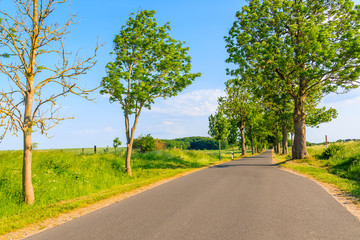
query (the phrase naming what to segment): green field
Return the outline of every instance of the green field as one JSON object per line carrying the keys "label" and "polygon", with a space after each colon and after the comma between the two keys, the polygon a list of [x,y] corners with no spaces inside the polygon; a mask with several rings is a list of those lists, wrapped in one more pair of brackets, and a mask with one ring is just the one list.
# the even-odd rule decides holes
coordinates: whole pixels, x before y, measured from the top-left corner
{"label": "green field", "polygon": [[[22,204],[21,186],[22,182],[22,151],[0,151],[0,235],[5,233],[23,227],[28,224],[40,221],[88,204],[153,183],[159,180],[171,177],[189,170],[210,165],[218,162],[218,150],[212,150],[199,151],[193,150],[181,150],[177,149],[157,151],[142,154],[135,152],[132,156],[133,177],[129,177],[125,172],[124,160],[125,156],[125,149],[119,149],[115,153],[112,148],[105,152],[103,147],[93,154],[93,149],[85,149],[85,154],[82,154],[82,149],[44,150],[37,150],[33,151],[32,176],[35,194],[35,206],[26,206]],[[222,155],[223,160],[231,159],[231,150],[223,150]],[[240,150],[235,150],[235,157],[240,158]]]}
{"label": "green field", "polygon": [[290,155],[275,155],[276,161],[283,167],[291,169],[312,177],[322,182],[328,183],[346,192],[359,199],[358,201],[360,204],[360,142],[337,143],[330,144],[327,150],[325,145],[320,145],[308,147],[308,151],[311,157],[301,160],[291,160]]}

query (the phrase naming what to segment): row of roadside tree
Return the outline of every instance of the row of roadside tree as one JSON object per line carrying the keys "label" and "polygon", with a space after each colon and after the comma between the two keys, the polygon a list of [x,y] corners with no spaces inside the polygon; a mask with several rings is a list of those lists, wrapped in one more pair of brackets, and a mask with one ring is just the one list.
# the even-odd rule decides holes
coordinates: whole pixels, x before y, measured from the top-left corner
{"label": "row of roadside tree", "polygon": [[228,56],[226,61],[232,65],[226,72],[232,78],[226,82],[226,96],[218,99],[219,105],[216,114],[209,117],[209,134],[219,140],[227,138],[233,139],[234,134],[240,135],[242,150],[245,155],[245,137],[249,138],[253,150],[255,145],[262,144],[269,138],[274,139],[271,143],[277,152],[281,151],[278,143],[282,142],[282,153],[288,153],[288,141],[289,133],[294,134],[294,141],[292,147],[292,158],[297,159],[302,159],[308,156],[306,145],[306,126],[315,127],[321,123],[330,121],[337,116],[336,110],[332,108],[319,107],[320,100],[329,93],[344,93],[359,86],[360,64],[360,7],[355,5],[351,0],[332,1],[322,0],[317,1],[275,0],[252,0],[236,14],[236,20],[225,39]]}

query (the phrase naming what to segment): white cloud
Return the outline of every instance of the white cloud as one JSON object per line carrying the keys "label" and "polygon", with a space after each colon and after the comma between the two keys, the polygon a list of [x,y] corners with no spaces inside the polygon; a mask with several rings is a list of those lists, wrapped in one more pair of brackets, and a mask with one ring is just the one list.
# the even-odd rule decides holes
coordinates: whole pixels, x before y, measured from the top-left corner
{"label": "white cloud", "polygon": [[360,97],[357,97],[343,101],[345,105],[346,104],[356,104],[360,103]]}
{"label": "white cloud", "polygon": [[112,132],[114,129],[110,126],[106,126],[108,127],[104,128],[104,131],[107,132]]}
{"label": "white cloud", "polygon": [[342,107],[346,105],[347,105],[359,104],[360,102],[360,96],[356,96],[358,97],[354,97],[349,99],[343,99],[327,103],[325,103],[325,106],[330,107]]}
{"label": "white cloud", "polygon": [[189,125],[187,121],[181,121],[174,120],[176,121],[164,121],[151,125],[143,125],[139,126],[138,132],[139,136],[140,134],[144,135],[148,133],[152,134],[154,137],[159,138],[169,139],[172,138],[181,137],[185,135],[189,130]]}
{"label": "white cloud", "polygon": [[190,116],[192,117],[207,116],[215,112],[218,105],[217,101],[218,97],[226,95],[223,90],[217,89],[212,90],[199,90],[184,94],[179,95],[175,97],[168,99],[160,106],[156,106],[152,107],[151,112],[154,113],[159,113],[166,114],[174,116]]}

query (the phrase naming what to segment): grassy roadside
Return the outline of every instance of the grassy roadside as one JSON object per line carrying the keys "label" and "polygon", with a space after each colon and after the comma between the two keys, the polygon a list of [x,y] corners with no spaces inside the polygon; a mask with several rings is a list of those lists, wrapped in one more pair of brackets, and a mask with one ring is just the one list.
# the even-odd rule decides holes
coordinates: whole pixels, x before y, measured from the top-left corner
{"label": "grassy roadside", "polygon": [[310,157],[302,160],[292,160],[290,155],[282,155],[274,154],[274,159],[277,164],[284,168],[290,169],[303,174],[309,177],[324,183],[330,184],[347,194],[349,194],[357,199],[357,203],[360,204],[360,149],[360,142],[350,142],[342,145],[341,150],[333,151],[328,158],[324,158],[324,154],[326,147],[322,145],[309,147],[308,150]]}
{"label": "grassy roadside", "polygon": [[[122,193],[128,192],[177,175],[195,169],[219,163],[218,158],[218,151],[185,151],[174,149],[141,154],[135,153],[132,158],[133,176],[129,177],[124,171],[124,151],[114,153],[104,152],[100,154],[80,154],[76,151],[40,150],[34,152],[33,167],[33,181],[36,199],[35,206],[25,206],[21,204],[21,151],[0,151],[0,235],[26,226],[32,223],[40,222],[46,219],[55,217],[59,215],[73,210]],[[222,150],[223,162],[231,160],[231,150]],[[240,152],[235,150],[235,157],[240,159]]]}

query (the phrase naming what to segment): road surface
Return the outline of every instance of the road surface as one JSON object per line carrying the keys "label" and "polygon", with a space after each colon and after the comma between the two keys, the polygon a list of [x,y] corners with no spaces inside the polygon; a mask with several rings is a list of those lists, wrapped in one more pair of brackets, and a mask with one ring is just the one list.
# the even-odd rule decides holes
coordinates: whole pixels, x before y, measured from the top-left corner
{"label": "road surface", "polygon": [[74,239],[78,240],[101,239],[156,239],[177,240],[202,239],[206,240],[239,239],[259,240],[304,239],[333,239],[360,240],[360,222],[316,183],[306,178],[283,171],[272,164],[271,151],[267,151],[261,155],[238,160],[205,169],[177,179],[104,208],[33,236],[28,239],[44,239],[59,240]]}

